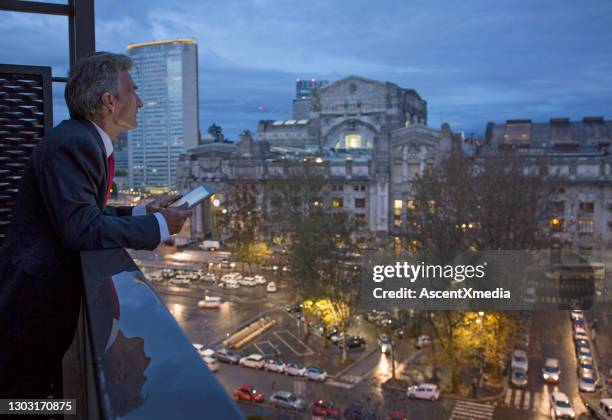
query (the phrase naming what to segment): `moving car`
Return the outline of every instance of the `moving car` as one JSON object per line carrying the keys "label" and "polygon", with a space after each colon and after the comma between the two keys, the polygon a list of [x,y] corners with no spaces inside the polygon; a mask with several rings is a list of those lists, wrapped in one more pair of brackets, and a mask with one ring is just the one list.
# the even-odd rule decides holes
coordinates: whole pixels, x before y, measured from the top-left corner
{"label": "moving car", "polygon": [[514,369],[522,369],[526,371],[528,371],[528,360],[526,352],[523,350],[515,349],[513,352],[511,363],[511,368]]}
{"label": "moving car", "polygon": [[584,360],[593,362],[592,361],[592,354],[589,347],[585,347],[584,346],[577,348],[577,359],[580,361]]}
{"label": "moving car", "polygon": [[250,277],[246,276],[248,277],[244,277],[238,281],[241,286],[253,287],[257,284],[255,281],[254,277]]}
{"label": "moving car", "polygon": [[241,358],[239,354],[223,348],[218,350],[214,353],[214,357],[219,361],[225,363],[234,364],[238,364]]}
{"label": "moving car", "polygon": [[239,365],[241,366],[259,369],[263,368],[265,363],[263,356],[259,354],[251,354],[251,355],[244,357],[239,360]]}
{"label": "moving car", "polygon": [[264,398],[263,394],[259,391],[249,384],[244,384],[234,390],[233,396],[236,401],[243,401],[259,403],[263,402]]}
{"label": "moving car", "polygon": [[546,358],[542,372],[544,382],[555,383],[559,383],[560,377],[560,372],[561,374],[559,360],[555,358]]}
{"label": "moving car", "polygon": [[588,337],[585,330],[583,329],[576,329],[574,333],[574,341],[583,340],[588,341]]}
{"label": "moving car", "polygon": [[378,340],[378,343],[380,347],[381,353],[386,354],[387,354],[391,353],[392,345],[391,346],[391,341],[387,335],[383,334],[382,336],[381,334]]}
{"label": "moving car", "polygon": [[328,401],[321,399],[317,399],[310,405],[310,411],[313,416],[324,417],[339,418],[341,413],[340,408],[332,401]]}
{"label": "moving car", "polygon": [[407,396],[410,398],[426,399],[429,400],[434,401],[438,399],[440,394],[438,387],[434,384],[423,383],[419,385],[414,385],[407,388]]}
{"label": "moving car", "polygon": [[315,367],[307,367],[305,373],[305,375],[308,380],[312,380],[321,382],[325,382],[325,381],[327,377],[327,373],[323,370],[319,368]]}
{"label": "moving car", "polygon": [[277,288],[275,283],[274,282],[270,282],[267,284],[266,291],[269,293],[273,293],[277,292]]}
{"label": "moving car", "polygon": [[570,312],[570,316],[572,320],[575,320],[580,319],[584,320],[584,315],[582,310],[573,310],[571,311]]}
{"label": "moving car", "polygon": [[550,398],[550,414],[553,419],[564,418],[575,419],[575,413],[568,398],[564,393],[560,392],[553,392]]}
{"label": "moving car", "polygon": [[280,373],[285,373],[286,365],[284,362],[279,359],[269,359],[265,361],[264,365],[264,369],[267,371],[275,372]]}
{"label": "moving car", "polygon": [[221,302],[221,297],[217,296],[205,296],[205,299],[198,301],[198,307],[202,308],[215,309],[220,308],[222,301]]}
{"label": "moving car", "polygon": [[519,388],[523,388],[527,386],[528,380],[527,372],[523,369],[517,368],[512,371],[511,380],[512,385]]}
{"label": "moving car", "polygon": [[218,362],[214,357],[204,356],[202,358],[207,365],[208,369],[213,372],[217,372],[219,370],[220,366]]}
{"label": "moving car", "polygon": [[293,394],[287,391],[276,391],[270,398],[270,404],[274,407],[279,407],[292,409],[300,411],[305,408],[305,401],[297,397]]}
{"label": "moving car", "polygon": [[285,373],[286,375],[297,376],[302,376],[302,377],[306,375],[306,370],[301,364],[293,362],[291,362],[286,364],[285,369]]}

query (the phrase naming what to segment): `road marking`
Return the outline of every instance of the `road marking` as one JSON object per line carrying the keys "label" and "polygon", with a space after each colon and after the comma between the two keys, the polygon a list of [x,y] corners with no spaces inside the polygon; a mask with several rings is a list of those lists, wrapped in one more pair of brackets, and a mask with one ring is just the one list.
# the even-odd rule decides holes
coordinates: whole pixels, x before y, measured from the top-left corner
{"label": "road marking", "polygon": [[514,402],[513,404],[514,406],[519,408],[521,407],[522,391],[518,390],[515,390],[514,398]]}
{"label": "road marking", "polygon": [[[262,356],[274,356],[278,353],[278,349],[272,342],[268,341],[260,341],[262,342],[254,343],[254,346],[259,352]],[[271,347],[273,351],[271,352],[264,352],[260,346],[269,346]]]}
{"label": "road marking", "polygon": [[495,409],[495,405],[478,403],[467,401],[458,401],[453,408],[449,420],[489,420],[493,419],[493,414]]}
{"label": "road marking", "polygon": [[354,384],[342,382],[331,379],[326,381],[326,385],[348,389],[352,388],[354,385]]}
{"label": "road marking", "polygon": [[504,404],[509,406],[510,405],[512,400],[512,396],[513,390],[509,388],[506,391],[505,395]]}
{"label": "road marking", "polygon": [[362,381],[363,379],[363,377],[358,375],[343,375],[340,379],[343,381],[351,383],[356,384]]}
{"label": "road marking", "polygon": [[526,392],[524,396],[523,407],[524,410],[528,410],[529,408],[530,401],[531,397],[531,393],[530,392]]}
{"label": "road marking", "polygon": [[[314,355],[314,351],[311,349],[288,330],[281,330],[283,331],[274,332],[274,335],[282,342],[292,351],[298,356],[305,356]],[[308,351],[305,352],[299,352],[292,347],[286,340],[281,337],[281,333],[287,334],[291,336],[297,342]]]}

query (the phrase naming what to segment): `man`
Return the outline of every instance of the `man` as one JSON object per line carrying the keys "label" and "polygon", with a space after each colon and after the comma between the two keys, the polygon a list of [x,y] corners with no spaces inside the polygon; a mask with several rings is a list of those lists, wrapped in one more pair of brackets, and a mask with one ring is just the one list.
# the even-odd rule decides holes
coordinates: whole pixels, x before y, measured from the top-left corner
{"label": "man", "polygon": [[64,92],[71,118],[53,128],[33,151],[21,183],[11,224],[3,247],[0,251],[0,398],[43,398],[48,396],[61,397],[62,359],[71,342],[77,321],[83,289],[79,251],[122,247],[152,250],[171,235],[178,233],[191,212],[187,209],[166,207],[171,198],[166,197],[145,207],[109,207],[106,203],[114,173],[114,159],[112,142],[121,132],[135,128],[138,109],[143,106],[129,73],[132,63],[128,56],[100,53],[79,61],[71,70]]}

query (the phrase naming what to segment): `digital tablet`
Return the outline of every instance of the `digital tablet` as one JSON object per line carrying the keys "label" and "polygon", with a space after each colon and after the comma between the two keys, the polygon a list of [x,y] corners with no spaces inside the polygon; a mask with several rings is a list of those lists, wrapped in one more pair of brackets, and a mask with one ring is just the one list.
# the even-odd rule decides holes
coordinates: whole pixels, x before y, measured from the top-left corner
{"label": "digital tablet", "polygon": [[189,192],[185,194],[178,200],[171,204],[170,206],[175,207],[181,206],[185,203],[188,203],[188,208],[190,209],[212,195],[214,191],[208,184],[204,183]]}

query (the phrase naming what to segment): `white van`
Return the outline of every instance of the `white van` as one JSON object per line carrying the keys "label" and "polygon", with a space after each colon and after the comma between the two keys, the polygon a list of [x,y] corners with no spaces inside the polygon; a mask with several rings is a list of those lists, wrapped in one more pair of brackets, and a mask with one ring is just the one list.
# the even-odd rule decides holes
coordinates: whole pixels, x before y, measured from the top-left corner
{"label": "white van", "polygon": [[266,291],[269,293],[275,293],[277,290],[277,288],[274,282],[269,282],[267,286]]}

